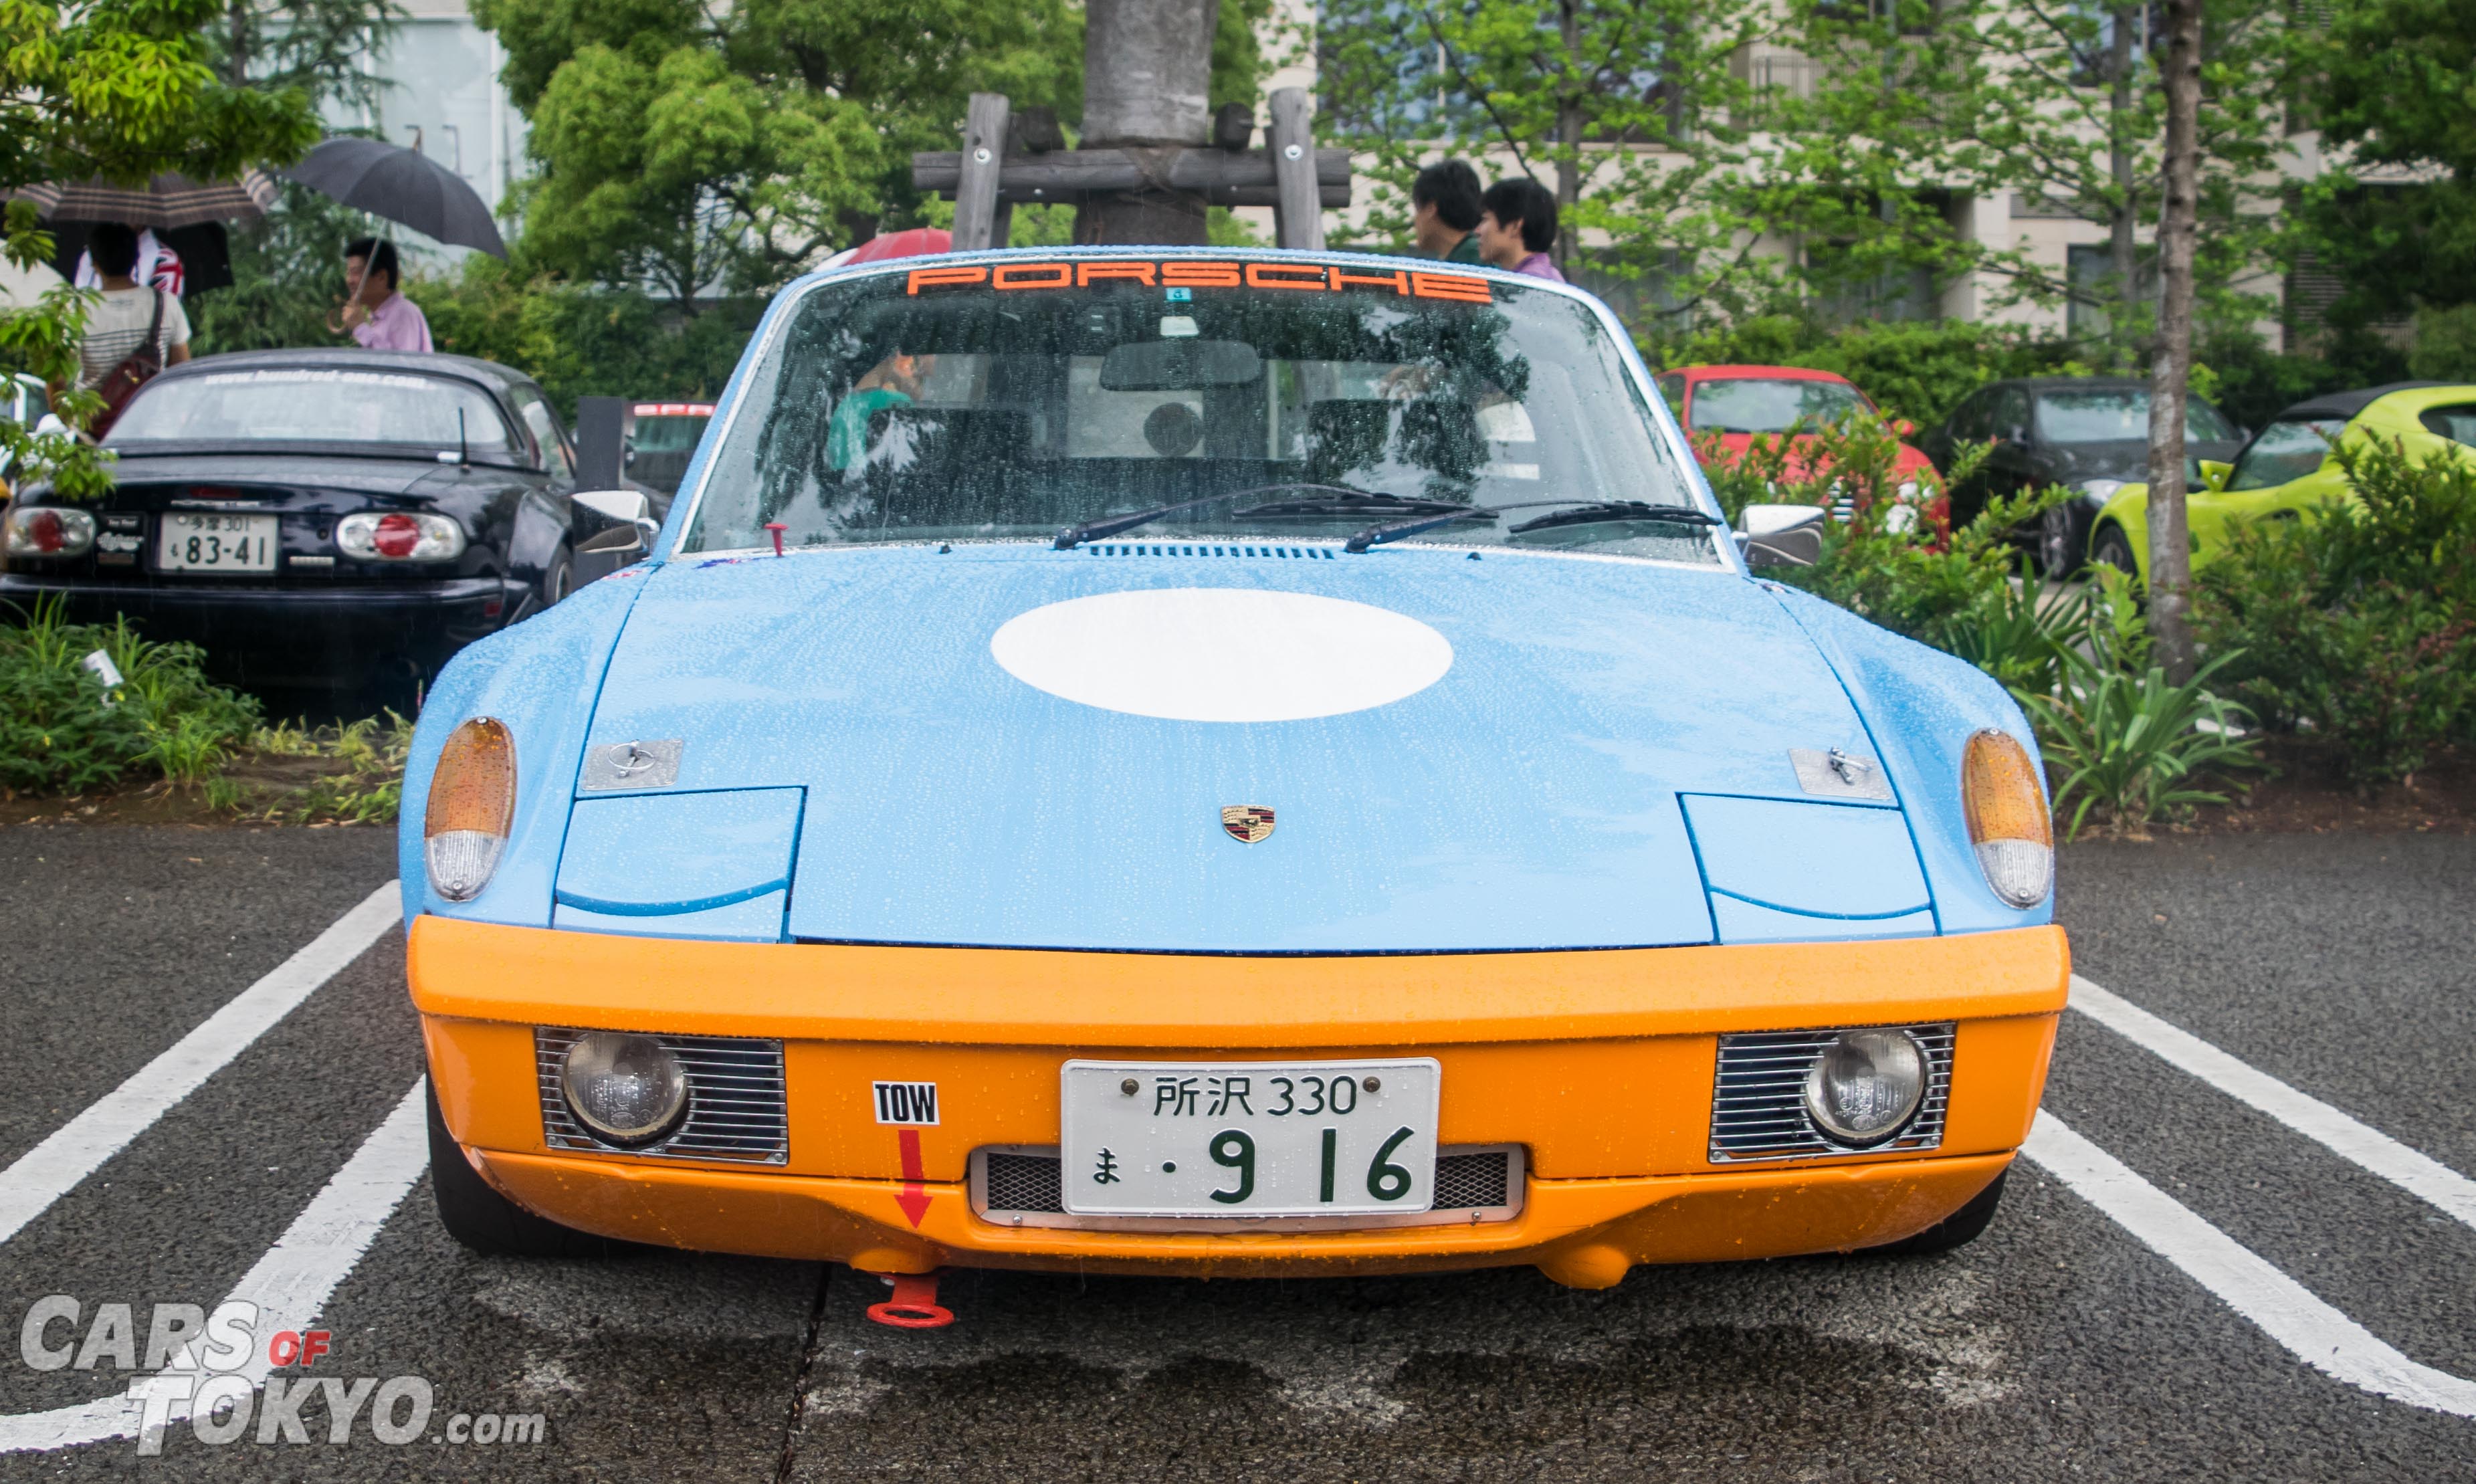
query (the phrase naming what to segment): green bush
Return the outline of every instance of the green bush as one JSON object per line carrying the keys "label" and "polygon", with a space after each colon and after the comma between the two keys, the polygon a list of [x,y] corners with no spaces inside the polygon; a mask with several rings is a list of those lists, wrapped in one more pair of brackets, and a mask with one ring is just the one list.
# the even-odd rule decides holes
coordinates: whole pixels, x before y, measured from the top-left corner
{"label": "green bush", "polygon": [[[0,629],[0,784],[31,793],[75,792],[147,772],[186,786],[204,781],[250,736],[258,721],[257,703],[209,681],[200,670],[200,652],[190,644],[146,642],[120,617],[111,626],[65,624],[57,603],[40,605],[22,626]],[[82,661],[97,649],[109,656],[123,681],[110,691]]]}
{"label": "green bush", "polygon": [[2055,811],[2067,820],[2067,837],[2077,836],[2094,812],[2115,833],[2138,835],[2153,821],[2188,819],[2198,804],[2226,804],[2229,795],[2210,783],[2215,776],[2232,776],[2263,767],[2251,739],[2252,714],[2211,689],[2214,672],[2239,655],[2216,657],[2185,684],[2169,683],[2162,667],[2147,663],[2146,636],[2107,616],[2125,593],[2118,581],[2111,589],[2085,588],[2078,605],[2082,622],[2051,648],[2058,671],[2052,689],[2014,691],[2041,738]]}
{"label": "green bush", "polygon": [[2419,309],[2414,317],[2414,345],[2409,357],[2409,370],[2416,379],[2462,382],[2476,381],[2476,303],[2443,308]]}
{"label": "green bush", "polygon": [[2236,528],[2224,556],[2196,574],[2196,630],[2214,651],[2240,651],[2222,672],[2233,690],[2272,730],[2304,731],[2333,749],[2345,779],[2362,787],[2407,777],[2422,766],[2435,748],[2476,730],[2476,463],[2454,454],[2414,461],[2397,447],[2345,445],[2339,454],[2359,499],[2302,519],[2263,522]]}

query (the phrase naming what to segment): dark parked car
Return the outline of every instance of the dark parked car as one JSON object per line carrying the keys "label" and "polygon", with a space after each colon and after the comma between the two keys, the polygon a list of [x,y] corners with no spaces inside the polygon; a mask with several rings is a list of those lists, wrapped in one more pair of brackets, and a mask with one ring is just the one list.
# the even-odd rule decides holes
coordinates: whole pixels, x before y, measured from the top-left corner
{"label": "dark parked car", "polygon": [[32,484],[10,508],[1,536],[0,598],[24,609],[58,596],[73,621],[104,621],[125,612],[152,638],[198,641],[221,679],[255,685],[396,689],[433,675],[459,648],[560,600],[576,581],[577,548],[648,511],[575,501],[573,447],[538,385],[507,367],[468,358],[334,349],[210,356],[168,370],[137,394],[104,442],[117,455],[114,490],[100,504],[54,503],[44,485]]}
{"label": "dark parked car", "polygon": [[[1997,382],[1975,391],[1919,442],[1936,466],[1948,470],[1961,446],[1993,440],[1994,446],[1975,475],[1951,490],[1953,524],[1972,519],[1992,497],[2060,483],[2072,489],[2076,498],[2047,512],[2034,534],[2041,562],[2048,574],[2064,577],[2083,564],[2094,515],[2123,483],[2147,480],[2148,383],[2130,378],[2045,378]],[[2207,401],[2190,396],[2186,420],[2188,478],[2198,487],[2193,466],[2199,459],[2229,460],[2244,435]]]}

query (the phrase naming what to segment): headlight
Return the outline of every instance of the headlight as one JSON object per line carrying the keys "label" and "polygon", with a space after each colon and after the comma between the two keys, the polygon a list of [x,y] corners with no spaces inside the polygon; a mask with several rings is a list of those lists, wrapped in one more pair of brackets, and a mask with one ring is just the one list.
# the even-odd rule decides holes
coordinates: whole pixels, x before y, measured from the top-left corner
{"label": "headlight", "polygon": [[2111,499],[2127,482],[2114,479],[2096,478],[2078,482],[2075,486],[2093,502],[2102,504]]}
{"label": "headlight", "polygon": [[425,861],[433,889],[448,901],[464,902],[478,895],[492,875],[510,830],[517,778],[512,733],[496,719],[477,718],[462,723],[447,737],[433,776],[425,814]]}
{"label": "headlight", "polygon": [[452,559],[465,551],[466,539],[461,525],[450,518],[431,513],[393,511],[384,513],[364,511],[344,516],[335,527],[335,541],[346,555],[363,560],[434,561]]}
{"label": "headlight", "polygon": [[2045,898],[2051,886],[2053,870],[2050,811],[2036,769],[2023,746],[2006,732],[1987,729],[1970,736],[1964,754],[1962,787],[1968,831],[1985,878],[1999,899],[2016,907],[2030,907]]}
{"label": "headlight", "polygon": [[79,556],[91,549],[96,530],[95,518],[87,511],[52,507],[21,507],[9,510],[6,523],[6,552],[12,556],[49,557]]}
{"label": "headlight", "polygon": [[1864,1029],[1842,1032],[1824,1050],[1806,1076],[1803,1092],[1804,1108],[1818,1128],[1837,1144],[1861,1148],[1885,1142],[1905,1125],[1922,1101],[1927,1080],[1927,1065],[1922,1050],[1907,1032],[1895,1029]]}
{"label": "headlight", "polygon": [[574,1042],[561,1064],[561,1086],[570,1110],[595,1136],[614,1145],[634,1146],[654,1142],[675,1128],[686,1111],[690,1091],[685,1072],[678,1057],[648,1035],[595,1031]]}

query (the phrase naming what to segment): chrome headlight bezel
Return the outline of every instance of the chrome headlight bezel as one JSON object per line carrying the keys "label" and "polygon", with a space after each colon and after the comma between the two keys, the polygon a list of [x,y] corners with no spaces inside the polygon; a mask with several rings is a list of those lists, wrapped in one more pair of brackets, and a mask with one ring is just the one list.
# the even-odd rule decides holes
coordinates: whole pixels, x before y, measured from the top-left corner
{"label": "chrome headlight bezel", "polygon": [[[1814,1060],[1804,1079],[1800,1101],[1815,1128],[1833,1144],[1848,1150],[1871,1149],[1892,1142],[1913,1122],[1924,1102],[1933,1073],[1926,1052],[1910,1031],[1894,1027],[1869,1027],[1841,1031]],[[1867,1090],[1864,1107],[1847,1095],[1851,1086]]]}
{"label": "chrome headlight bezel", "polygon": [[690,1082],[682,1060],[654,1036],[634,1032],[593,1031],[577,1038],[560,1061],[558,1081],[569,1113],[596,1139],[618,1149],[636,1149],[661,1142],[685,1123],[691,1102]]}

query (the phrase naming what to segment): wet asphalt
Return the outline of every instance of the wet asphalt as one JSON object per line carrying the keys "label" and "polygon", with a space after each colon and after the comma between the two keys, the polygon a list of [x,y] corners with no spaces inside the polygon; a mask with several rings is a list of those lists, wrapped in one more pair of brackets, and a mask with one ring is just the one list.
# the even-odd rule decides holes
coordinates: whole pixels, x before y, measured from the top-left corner
{"label": "wet asphalt", "polygon": [[[336,1347],[323,1374],[427,1379],[434,1398],[430,1426],[410,1443],[330,1442],[320,1401],[304,1409],[311,1444],[204,1443],[177,1423],[154,1456],[125,1439],[0,1455],[0,1478],[960,1479],[2453,1479],[2476,1477],[2476,1422],[2375,1397],[2315,1372],[2074,1193],[2024,1162],[1991,1230],[1973,1246],[1932,1259],[1845,1258],[1638,1271],[1609,1293],[1563,1291],[1529,1271],[1356,1281],[1197,1282],[962,1274],[943,1290],[961,1322],[938,1333],[892,1332],[863,1320],[876,1281],[812,1265],[654,1252],[597,1264],[479,1259],[443,1236],[419,1180],[323,1310]],[[2476,839],[2435,835],[2181,837],[2067,850],[2062,912],[2087,977],[2466,1175],[2476,1160]],[[0,829],[0,1165],[19,1157],[391,878],[388,831],[37,826]],[[0,1415],[70,1407],[126,1388],[112,1361],[37,1372],[7,1347],[31,1303],[51,1294],[100,1303],[214,1302],[251,1268],[416,1082],[421,1057],[393,930],[0,1249]],[[2476,1232],[2079,1015],[2067,1014],[2045,1105],[2167,1194],[2419,1363],[2476,1378]],[[541,1415],[540,1443],[445,1442],[454,1415]]]}

